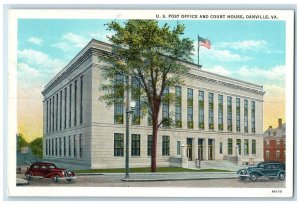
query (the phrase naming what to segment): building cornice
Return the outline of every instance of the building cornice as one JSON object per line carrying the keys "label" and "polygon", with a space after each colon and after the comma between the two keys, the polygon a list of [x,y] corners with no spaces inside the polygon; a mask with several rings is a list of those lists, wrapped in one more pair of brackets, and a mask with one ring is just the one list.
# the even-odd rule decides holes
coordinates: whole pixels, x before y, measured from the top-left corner
{"label": "building cornice", "polygon": [[[190,72],[185,76],[192,79],[193,79],[210,84],[215,85],[231,88],[232,89],[241,90],[263,96],[266,93],[263,90],[263,86],[243,81],[228,77],[223,76],[199,69],[198,65],[183,61],[181,63],[185,64],[186,66],[190,67]],[[110,44],[93,39],[68,63],[68,65],[61,71],[47,84],[42,92],[43,95],[45,95],[63,80],[68,76],[90,57],[93,55],[97,55],[100,56],[111,52],[111,44]]]}

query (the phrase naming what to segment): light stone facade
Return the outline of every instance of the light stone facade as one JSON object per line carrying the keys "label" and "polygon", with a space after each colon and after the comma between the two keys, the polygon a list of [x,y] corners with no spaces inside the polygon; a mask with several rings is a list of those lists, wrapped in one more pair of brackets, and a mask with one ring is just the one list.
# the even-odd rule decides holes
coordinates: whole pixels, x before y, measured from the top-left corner
{"label": "light stone facade", "polygon": [[[201,160],[233,160],[244,164],[263,161],[263,98],[264,92],[262,86],[226,77],[201,70],[197,65],[182,62],[190,67],[190,72],[184,78],[185,82],[181,87],[182,99],[181,103],[182,128],[160,128],[158,134],[157,161],[158,166],[170,166],[170,161],[187,157],[191,162],[201,157]],[[99,86],[102,81],[101,72],[102,64],[97,57],[111,51],[110,45],[93,39],[79,53],[73,60],[46,85],[42,93],[44,97],[43,105],[44,111],[44,129],[43,152],[45,160],[93,168],[111,168],[124,167],[125,161],[125,111],[124,111],[124,124],[114,124],[114,107],[107,107],[105,103],[99,100],[100,95]],[[147,116],[141,119],[140,125],[130,125],[130,134],[140,134],[140,156],[131,156],[131,140],[129,144],[130,167],[142,167],[149,166],[151,160],[147,153],[147,136],[152,134],[152,128],[148,125]],[[187,88],[193,89],[193,128],[188,130],[187,121]],[[199,128],[198,91],[204,91],[204,129]],[[123,133],[123,156],[115,156],[115,149],[114,133]],[[219,130],[218,121],[218,95],[223,95],[223,130]],[[232,131],[227,130],[227,96],[232,97]],[[213,93],[213,113],[214,129],[209,129],[208,94]],[[169,136],[169,156],[162,156],[162,136]],[[240,99],[240,131],[236,130],[236,99]],[[248,100],[248,133],[244,129],[244,100]],[[255,101],[255,132],[252,132],[251,114],[252,116],[251,105]],[[240,154],[238,152],[237,139],[241,141]],[[170,112],[175,112],[175,105],[170,105]],[[232,149],[228,143],[232,139]],[[245,143],[248,139],[248,150]],[[202,147],[199,143],[200,139],[202,139]],[[174,89],[169,92],[175,93]],[[70,100],[70,89],[72,94]]]}

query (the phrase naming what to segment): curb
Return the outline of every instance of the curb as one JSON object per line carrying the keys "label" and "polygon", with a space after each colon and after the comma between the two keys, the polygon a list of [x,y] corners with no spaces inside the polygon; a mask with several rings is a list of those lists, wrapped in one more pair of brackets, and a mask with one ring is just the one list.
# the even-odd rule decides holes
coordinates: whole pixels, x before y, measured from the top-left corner
{"label": "curb", "polygon": [[201,177],[199,178],[171,178],[161,179],[163,178],[159,179],[122,179],[122,181],[127,182],[137,182],[154,181],[173,181],[190,180],[202,180],[219,179],[237,179],[237,177],[214,177],[208,178],[210,177],[206,178]]}

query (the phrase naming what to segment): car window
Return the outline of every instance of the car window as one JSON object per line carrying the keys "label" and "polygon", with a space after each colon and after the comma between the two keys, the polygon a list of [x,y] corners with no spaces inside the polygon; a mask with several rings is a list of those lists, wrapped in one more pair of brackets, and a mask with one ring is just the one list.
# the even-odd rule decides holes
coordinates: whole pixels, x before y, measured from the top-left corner
{"label": "car window", "polygon": [[39,165],[33,165],[35,166],[32,168],[37,169],[39,168]]}
{"label": "car window", "polygon": [[257,166],[260,168],[264,168],[264,164],[262,163],[261,163]]}
{"label": "car window", "polygon": [[40,167],[42,168],[40,169],[46,169],[48,168],[44,165]]}
{"label": "car window", "polygon": [[53,165],[50,165],[49,168],[57,168]]}

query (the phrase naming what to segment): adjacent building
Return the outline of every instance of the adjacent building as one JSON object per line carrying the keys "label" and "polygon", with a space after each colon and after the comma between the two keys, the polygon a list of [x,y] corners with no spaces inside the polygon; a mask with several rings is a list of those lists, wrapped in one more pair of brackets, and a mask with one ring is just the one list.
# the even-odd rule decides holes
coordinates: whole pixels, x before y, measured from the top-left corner
{"label": "adjacent building", "polygon": [[264,160],[267,161],[276,161],[285,162],[286,158],[286,124],[284,123],[283,125],[282,120],[283,119],[278,119],[278,127],[276,128],[272,128],[272,126],[268,126],[270,127],[265,131],[263,135],[264,141]]}
{"label": "adjacent building", "polygon": [[[197,65],[181,62],[190,67],[190,73],[184,77],[185,83],[167,91],[175,94],[176,100],[175,105],[163,104],[160,118],[174,113],[175,127],[162,126],[159,130],[158,136],[157,159],[158,166],[169,166],[177,159],[185,158],[191,162],[197,159],[206,160],[233,160],[241,164],[246,164],[264,160],[263,149],[263,98],[264,92],[262,86],[200,70]],[[99,60],[98,55],[107,55],[111,50],[112,45],[92,39],[74,58],[67,66],[63,69],[47,84],[42,92],[44,98],[43,102],[44,154],[45,160],[82,166],[92,168],[111,168],[124,167],[125,159],[125,109],[121,103],[108,108],[105,103],[99,100],[100,93],[99,88],[100,83],[104,80],[101,75],[102,64]],[[150,165],[151,158],[152,130],[147,116],[142,118],[137,104],[130,126],[130,167],[142,167]],[[123,82],[123,75],[116,77],[115,82]],[[135,96],[135,100],[139,103],[139,97]],[[131,82],[134,83],[134,77]]]}

